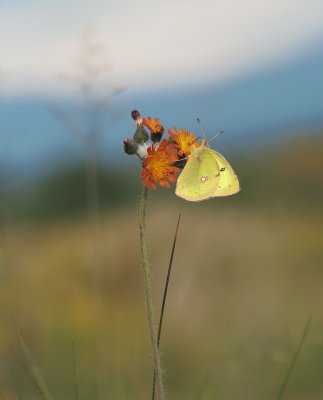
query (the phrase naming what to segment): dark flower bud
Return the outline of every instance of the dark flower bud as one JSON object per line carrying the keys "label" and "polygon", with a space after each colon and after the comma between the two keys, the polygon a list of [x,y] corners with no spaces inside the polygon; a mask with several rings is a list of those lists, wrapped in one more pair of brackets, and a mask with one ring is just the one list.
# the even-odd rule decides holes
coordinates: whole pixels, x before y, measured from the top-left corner
{"label": "dark flower bud", "polygon": [[131,113],[132,118],[136,121],[141,118],[140,113],[138,110],[133,110]]}
{"label": "dark flower bud", "polygon": [[139,111],[137,110],[133,110],[131,113],[132,118],[134,119],[138,127],[139,126],[142,124],[142,119]]}
{"label": "dark flower bud", "polygon": [[160,142],[161,139],[163,135],[164,131],[164,127],[162,125],[158,125],[158,130],[154,131],[156,132],[151,132],[150,137],[152,142],[155,143]]}
{"label": "dark flower bud", "polygon": [[147,149],[145,145],[137,143],[135,140],[126,138],[123,142],[124,144],[124,150],[126,154],[131,155],[135,154],[142,160],[147,157]]}
{"label": "dark flower bud", "polygon": [[126,138],[123,142],[124,144],[124,150],[126,154],[131,155],[136,154],[139,146],[137,142],[131,139]]}
{"label": "dark flower bud", "polygon": [[149,136],[144,126],[139,124],[134,134],[133,138],[137,143],[142,144],[148,141],[149,137]]}

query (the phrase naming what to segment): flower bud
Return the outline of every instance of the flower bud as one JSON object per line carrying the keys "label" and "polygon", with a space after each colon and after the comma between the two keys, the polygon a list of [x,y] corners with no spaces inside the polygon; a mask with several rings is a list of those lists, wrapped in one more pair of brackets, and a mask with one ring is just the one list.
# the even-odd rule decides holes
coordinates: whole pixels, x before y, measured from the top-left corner
{"label": "flower bud", "polygon": [[144,144],[140,144],[137,142],[135,140],[126,138],[123,142],[124,144],[124,150],[126,154],[131,155],[135,154],[142,160],[146,158],[147,156],[147,149],[145,145]]}
{"label": "flower bud", "polygon": [[139,111],[137,110],[133,110],[131,113],[132,118],[134,119],[138,127],[139,126],[142,124],[142,119]]}
{"label": "flower bud", "polygon": [[137,152],[138,146],[139,146],[137,142],[131,139],[126,138],[123,142],[124,144],[124,150],[126,154],[131,155],[136,154]]}
{"label": "flower bud", "polygon": [[132,118],[136,121],[137,121],[137,119],[141,117],[140,114],[141,113],[137,110],[133,110],[131,113]]}
{"label": "flower bud", "polygon": [[161,139],[163,135],[164,131],[164,127],[162,125],[158,125],[158,131],[157,129],[154,133],[153,130],[150,135],[151,141],[154,143],[160,142]]}
{"label": "flower bud", "polygon": [[146,130],[143,125],[138,125],[138,126],[134,134],[133,138],[137,143],[142,144],[148,141],[149,137],[149,136]]}

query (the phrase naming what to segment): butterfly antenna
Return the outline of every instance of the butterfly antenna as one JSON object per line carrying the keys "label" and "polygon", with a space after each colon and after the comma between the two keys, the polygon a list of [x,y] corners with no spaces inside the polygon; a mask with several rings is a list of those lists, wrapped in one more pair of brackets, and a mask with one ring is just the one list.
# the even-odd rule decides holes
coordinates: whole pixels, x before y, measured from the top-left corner
{"label": "butterfly antenna", "polygon": [[204,129],[202,124],[199,118],[197,118],[197,121],[199,125],[201,131],[204,138],[205,140],[206,138],[206,137]]}
{"label": "butterfly antenna", "polygon": [[208,141],[206,138],[205,132],[203,128],[203,126],[199,118],[196,118],[198,123],[199,123],[201,131],[205,140],[207,140],[207,142],[208,143],[212,142],[212,140],[213,140],[217,137],[223,133],[223,131],[221,131],[217,133],[212,137]]}
{"label": "butterfly antenna", "polygon": [[210,139],[209,138],[208,142],[214,141],[213,140],[225,131],[222,130],[217,133]]}
{"label": "butterfly antenna", "polygon": [[[197,120],[199,124],[201,131],[205,140],[206,140],[206,137],[204,129],[202,124],[199,118],[197,118]],[[220,131],[214,135],[211,139],[207,140],[208,144],[209,143],[221,134],[223,133],[223,130]]]}

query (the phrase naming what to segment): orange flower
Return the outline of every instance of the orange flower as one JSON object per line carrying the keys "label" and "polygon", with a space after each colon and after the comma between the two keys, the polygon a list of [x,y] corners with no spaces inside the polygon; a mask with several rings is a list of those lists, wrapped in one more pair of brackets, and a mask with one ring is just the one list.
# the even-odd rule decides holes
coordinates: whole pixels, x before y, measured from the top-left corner
{"label": "orange flower", "polygon": [[151,117],[147,117],[147,120],[145,117],[142,121],[142,124],[148,128],[150,130],[151,134],[151,140],[155,143],[160,141],[162,137],[164,131],[164,127],[159,123],[159,119],[157,118],[152,119]]}
{"label": "orange flower", "polygon": [[180,170],[172,164],[178,160],[176,149],[174,144],[171,144],[168,140],[164,139],[158,146],[151,145],[147,150],[148,154],[146,158],[143,161],[143,167],[141,175],[146,187],[156,189],[156,184],[158,183],[162,186],[168,187],[170,186],[169,182],[176,182],[176,175]]}
{"label": "orange flower", "polygon": [[169,129],[168,128],[168,132],[170,136],[174,141],[177,148],[179,149],[178,154],[179,156],[183,156],[187,157],[190,155],[192,146],[197,147],[201,146],[199,145],[201,144],[197,142],[197,140],[196,136],[189,132],[184,129],[182,129],[178,131],[176,127],[174,127],[174,132],[173,132]]}
{"label": "orange flower", "polygon": [[158,118],[152,119],[151,117],[147,117],[147,120],[145,117],[142,121],[142,124],[146,126],[151,132],[152,133],[159,133],[164,130],[163,126],[159,123],[159,119]]}

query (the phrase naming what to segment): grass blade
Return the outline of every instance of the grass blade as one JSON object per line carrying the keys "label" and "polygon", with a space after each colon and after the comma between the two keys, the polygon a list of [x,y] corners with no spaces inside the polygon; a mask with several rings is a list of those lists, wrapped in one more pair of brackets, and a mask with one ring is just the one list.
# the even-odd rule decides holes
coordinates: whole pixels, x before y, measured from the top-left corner
{"label": "grass blade", "polygon": [[312,317],[310,316],[309,316],[307,321],[301,338],[299,344],[293,357],[290,364],[283,382],[280,389],[277,399],[280,400],[282,399],[284,393],[291,374],[298,358],[304,342],[308,333],[308,332]]}
{"label": "grass blade", "polygon": [[35,363],[31,358],[29,349],[25,342],[24,343],[23,337],[19,333],[19,339],[20,343],[25,359],[25,368],[29,373],[35,388],[37,391],[40,399],[45,400],[50,400],[51,398],[47,385],[39,369]]}
{"label": "grass blade", "polygon": [[[168,267],[167,275],[165,285],[163,296],[163,298],[160,315],[157,338],[157,345],[159,349],[160,340],[163,322],[164,313],[166,301],[168,290],[170,275],[172,267],[173,260],[176,244],[178,231],[181,217],[181,214],[179,214],[175,233],[173,241],[172,249]],[[152,396],[152,400],[156,399],[155,398],[156,373],[154,369],[153,377]]]}

